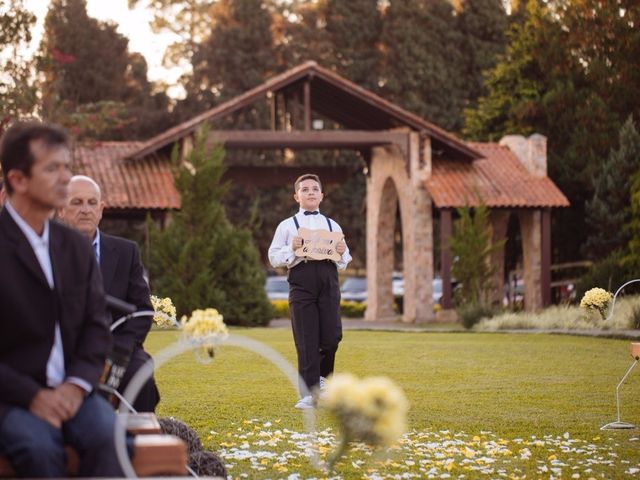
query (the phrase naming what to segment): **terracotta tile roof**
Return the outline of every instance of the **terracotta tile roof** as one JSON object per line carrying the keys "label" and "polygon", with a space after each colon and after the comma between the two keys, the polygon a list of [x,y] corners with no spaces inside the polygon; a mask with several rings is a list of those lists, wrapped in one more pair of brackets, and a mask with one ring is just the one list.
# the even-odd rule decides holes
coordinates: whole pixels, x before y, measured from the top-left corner
{"label": "terracotta tile roof", "polygon": [[131,157],[138,158],[143,157],[193,132],[203,123],[223,117],[239,110],[272,93],[299,83],[304,80],[309,80],[311,87],[311,105],[313,109],[335,120],[351,129],[374,130],[383,130],[406,126],[429,135],[435,143],[443,146],[462,156],[473,158],[480,156],[469,145],[440,127],[392,103],[364,88],[319,65],[314,61],[308,61],[275,76],[256,87],[186,121],[154,137],[143,144],[139,150],[132,153]]}
{"label": "terracotta tile roof", "polygon": [[439,160],[434,162],[431,176],[426,182],[426,186],[437,208],[454,207],[461,207],[465,205],[478,205],[478,194],[488,207],[538,207],[568,207],[570,203],[549,177],[537,177],[531,174],[508,148],[494,143],[469,143],[473,149],[481,153],[486,157],[469,161]]}
{"label": "terracotta tile roof", "polygon": [[126,159],[132,152],[138,150],[143,142],[99,142],[90,144],[79,144],[74,147],[74,159],[73,166],[74,174],[82,174],[92,177],[101,187],[107,209],[176,209],[180,207],[180,197],[174,185],[174,180],[168,160],[153,156],[134,161]]}

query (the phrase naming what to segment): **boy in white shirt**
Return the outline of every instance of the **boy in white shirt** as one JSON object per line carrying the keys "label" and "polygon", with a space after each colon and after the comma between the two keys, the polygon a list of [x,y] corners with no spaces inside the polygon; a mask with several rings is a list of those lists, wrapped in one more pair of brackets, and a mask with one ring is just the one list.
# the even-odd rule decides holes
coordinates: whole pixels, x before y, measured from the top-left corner
{"label": "boy in white shirt", "polygon": [[302,397],[294,407],[301,409],[313,408],[316,404],[311,393],[318,387],[322,388],[325,378],[333,372],[336,352],[342,336],[342,329],[340,315],[340,288],[337,271],[345,269],[351,258],[344,237],[336,246],[336,251],[341,257],[340,261],[324,260],[315,260],[296,256],[295,251],[303,245],[303,239],[298,233],[299,228],[343,232],[338,223],[319,213],[319,206],[323,198],[322,187],[319,177],[314,174],[306,174],[299,177],[294,184],[294,198],[301,208],[295,215],[284,220],[278,225],[268,253],[269,259],[273,267],[287,267],[290,288],[289,299],[293,333],[298,359],[298,372],[306,385],[306,389],[302,388]]}

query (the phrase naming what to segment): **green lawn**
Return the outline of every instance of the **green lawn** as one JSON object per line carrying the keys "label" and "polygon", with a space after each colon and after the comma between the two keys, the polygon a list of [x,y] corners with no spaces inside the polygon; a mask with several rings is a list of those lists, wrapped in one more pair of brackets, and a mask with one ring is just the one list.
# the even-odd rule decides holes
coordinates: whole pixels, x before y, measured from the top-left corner
{"label": "green lawn", "polygon": [[[348,371],[358,376],[386,375],[399,384],[410,400],[409,431],[398,447],[388,452],[374,452],[362,445],[355,445],[350,456],[338,464],[333,478],[518,478],[631,478],[640,476],[640,431],[599,431],[600,426],[615,419],[615,386],[631,363],[629,341],[539,334],[421,333],[346,331],[338,355],[336,371]],[[212,364],[199,364],[192,353],[182,354],[159,368],[156,374],[162,398],[158,414],[180,418],[198,431],[206,447],[222,455],[233,478],[327,478],[323,472],[315,470],[305,455],[302,414],[293,408],[297,395],[284,375],[271,364],[255,353],[237,347],[221,346]],[[233,333],[263,341],[295,364],[293,341],[289,329],[233,329]],[[622,420],[640,424],[640,366],[622,387]],[[325,413],[319,412],[317,420],[319,456],[324,457],[335,442],[335,428]],[[153,331],[145,346],[154,354],[178,338],[175,331]]]}

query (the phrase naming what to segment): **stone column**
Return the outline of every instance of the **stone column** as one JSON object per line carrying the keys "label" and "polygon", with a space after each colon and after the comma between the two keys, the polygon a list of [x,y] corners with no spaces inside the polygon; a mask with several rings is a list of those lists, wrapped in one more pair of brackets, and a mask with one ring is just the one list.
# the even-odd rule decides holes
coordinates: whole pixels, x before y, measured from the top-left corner
{"label": "stone column", "polygon": [[393,301],[391,289],[391,279],[394,261],[393,242],[396,209],[399,201],[403,236],[403,271],[405,287],[403,322],[424,322],[434,319],[431,302],[433,267],[433,245],[431,217],[431,201],[424,186],[427,164],[423,155],[431,153],[428,147],[421,149],[419,134],[408,131],[408,148],[406,154],[397,146],[373,148],[369,179],[367,183],[367,264],[368,304],[364,319],[373,321],[383,319],[393,315]]}
{"label": "stone column", "polygon": [[[405,288],[403,322],[425,322],[434,320],[432,300],[433,261],[433,243],[432,204],[431,199],[425,187],[427,170],[430,166],[430,145],[428,138],[424,138],[425,148],[421,150],[419,135],[414,132],[410,134],[409,165],[410,176],[401,196],[401,208],[403,227],[403,256],[404,278]],[[424,161],[428,154],[428,161]]]}
{"label": "stone column", "polygon": [[[501,305],[504,295],[504,276],[505,250],[504,245],[494,251],[491,256],[491,264],[495,269],[492,281],[491,295],[489,299],[491,303]],[[505,241],[507,236],[508,223],[509,217],[509,212],[504,210],[494,210],[489,211],[489,218],[492,234],[492,242],[494,245],[498,242]]]}
{"label": "stone column", "polygon": [[519,214],[522,238],[523,260],[524,300],[525,310],[530,311],[535,311],[539,309],[543,306],[541,289],[542,271],[541,259],[542,259],[541,241],[542,237],[542,217],[541,210],[523,210]]}

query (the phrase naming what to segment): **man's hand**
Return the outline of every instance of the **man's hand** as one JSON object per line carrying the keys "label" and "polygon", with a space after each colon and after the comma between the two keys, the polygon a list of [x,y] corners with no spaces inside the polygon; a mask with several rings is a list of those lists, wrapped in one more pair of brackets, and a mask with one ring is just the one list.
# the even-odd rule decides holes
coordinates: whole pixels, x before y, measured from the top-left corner
{"label": "man's hand", "polygon": [[303,246],[303,238],[300,236],[294,236],[292,242],[292,248],[294,251]]}
{"label": "man's hand", "polygon": [[85,393],[80,387],[66,381],[55,389],[41,389],[34,397],[30,405],[29,409],[31,413],[47,422],[56,428],[61,428],[62,423],[75,416],[82,403]]}
{"label": "man's hand", "polygon": [[64,419],[67,420],[75,416],[83,401],[86,393],[82,388],[75,384],[69,382],[65,382],[58,386],[55,390],[63,400],[63,402],[67,407],[67,412],[68,416]]}
{"label": "man's hand", "polygon": [[66,405],[64,405],[63,400],[55,390],[47,389],[41,389],[36,394],[32,400],[29,409],[32,414],[47,422],[57,429],[61,428],[62,423],[65,419],[68,411]]}
{"label": "man's hand", "polygon": [[341,255],[346,251],[346,243],[343,238],[341,241],[336,244],[336,252]]}

